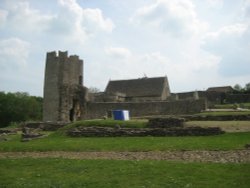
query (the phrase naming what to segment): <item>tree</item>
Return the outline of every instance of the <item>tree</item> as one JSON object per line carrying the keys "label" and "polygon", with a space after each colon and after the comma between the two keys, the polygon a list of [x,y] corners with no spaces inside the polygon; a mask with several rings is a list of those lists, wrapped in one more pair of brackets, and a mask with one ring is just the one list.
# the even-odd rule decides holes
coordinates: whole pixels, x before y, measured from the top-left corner
{"label": "tree", "polygon": [[234,86],[234,90],[238,91],[239,93],[242,89],[242,87],[238,84],[237,84]]}
{"label": "tree", "polygon": [[29,94],[24,92],[8,93],[0,92],[0,127],[4,127],[9,125],[12,122],[18,122],[30,120],[41,120],[42,116],[42,98],[40,97],[29,96]]}
{"label": "tree", "polygon": [[250,83],[247,83],[245,86],[245,90],[248,94],[250,91]]}
{"label": "tree", "polygon": [[250,83],[247,83],[243,89],[241,86],[242,85],[236,84],[234,87],[235,93],[243,93],[241,94],[246,93],[244,94],[250,93]]}
{"label": "tree", "polygon": [[99,89],[95,87],[89,87],[88,89],[89,93],[96,93],[100,92],[100,89]]}

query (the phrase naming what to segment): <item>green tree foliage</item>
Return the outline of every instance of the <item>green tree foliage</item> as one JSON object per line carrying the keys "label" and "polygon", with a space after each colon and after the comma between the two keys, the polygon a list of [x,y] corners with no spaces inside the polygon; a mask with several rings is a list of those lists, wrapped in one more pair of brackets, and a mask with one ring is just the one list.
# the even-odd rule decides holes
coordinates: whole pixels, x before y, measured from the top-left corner
{"label": "green tree foliage", "polygon": [[249,93],[250,93],[250,83],[247,83],[245,86],[245,90]]}
{"label": "green tree foliage", "polygon": [[10,125],[11,122],[20,122],[30,120],[41,120],[42,116],[42,98],[40,97],[31,96],[30,97],[28,93],[22,92],[10,93],[0,92],[0,127],[4,127]]}
{"label": "green tree foliage", "polygon": [[244,86],[246,87],[241,87],[241,85],[237,84],[234,86],[234,93],[238,93],[245,94],[243,93],[247,94],[250,93],[250,83],[248,83]]}
{"label": "green tree foliage", "polygon": [[96,93],[100,92],[100,89],[99,89],[95,87],[89,87],[88,90],[89,93]]}
{"label": "green tree foliage", "polygon": [[241,85],[237,84],[234,86],[234,90],[238,91],[239,93],[242,89]]}

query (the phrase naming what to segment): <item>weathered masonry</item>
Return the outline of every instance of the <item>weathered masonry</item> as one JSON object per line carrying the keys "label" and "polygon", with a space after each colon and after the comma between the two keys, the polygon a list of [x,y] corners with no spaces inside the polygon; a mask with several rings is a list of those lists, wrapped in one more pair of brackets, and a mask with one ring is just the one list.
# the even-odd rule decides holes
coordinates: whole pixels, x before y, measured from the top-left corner
{"label": "weathered masonry", "polygon": [[45,72],[44,89],[43,117],[43,121],[60,122],[67,122],[76,120],[80,118],[83,110],[84,105],[86,97],[86,89],[83,85],[83,61],[78,56],[74,55],[68,57],[67,52],[63,52],[59,51],[58,57],[56,52],[47,52]]}
{"label": "weathered masonry", "polygon": [[204,99],[200,99],[196,100],[192,100],[172,101],[159,101],[137,102],[95,102],[87,103],[85,113],[82,113],[82,119],[94,119],[101,118],[107,115],[107,113],[113,110],[120,109],[125,109],[130,111],[130,116],[133,117],[155,116],[160,115],[175,115],[186,114],[197,113],[201,111],[202,110],[206,109],[206,103]]}
{"label": "weathered masonry", "polygon": [[47,52],[44,85],[43,122],[67,122],[85,119],[102,118],[107,115],[110,111],[118,109],[125,109],[129,110],[132,117],[148,116],[153,115],[161,115],[178,114],[197,113],[206,108],[204,99],[193,99],[177,101],[171,101],[170,90],[167,77],[143,78],[128,80],[124,80],[110,81],[107,86],[106,91],[93,100],[89,101],[88,98],[88,89],[83,86],[83,61],[77,55],[68,56],[67,52],[63,52],[59,51],[59,53],[53,52]]}

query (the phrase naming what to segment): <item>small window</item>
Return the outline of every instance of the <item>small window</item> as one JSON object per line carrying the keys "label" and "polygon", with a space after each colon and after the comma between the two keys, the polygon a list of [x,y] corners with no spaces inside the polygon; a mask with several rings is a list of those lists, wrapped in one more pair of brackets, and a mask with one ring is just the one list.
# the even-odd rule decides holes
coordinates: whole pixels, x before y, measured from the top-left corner
{"label": "small window", "polygon": [[83,77],[81,76],[79,76],[79,84],[82,85],[83,83]]}

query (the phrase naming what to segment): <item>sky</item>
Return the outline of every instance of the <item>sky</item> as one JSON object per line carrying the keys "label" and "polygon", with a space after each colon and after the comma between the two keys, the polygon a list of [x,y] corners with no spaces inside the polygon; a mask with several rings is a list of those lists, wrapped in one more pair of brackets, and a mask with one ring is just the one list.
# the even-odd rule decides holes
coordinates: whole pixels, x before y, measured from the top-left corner
{"label": "sky", "polygon": [[46,53],[53,51],[68,51],[69,55],[77,55],[84,60],[84,86],[89,87],[95,87],[103,92],[109,80],[133,79],[145,77],[152,77],[167,76],[171,92],[181,92],[199,90],[203,90],[213,86],[223,86],[239,84],[244,87],[246,83],[250,83],[250,0],[135,0],[22,0],[0,0],[0,91],[11,92],[27,92],[31,95],[43,96],[43,85]]}

